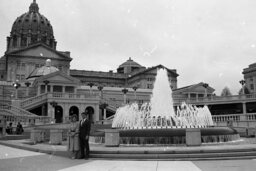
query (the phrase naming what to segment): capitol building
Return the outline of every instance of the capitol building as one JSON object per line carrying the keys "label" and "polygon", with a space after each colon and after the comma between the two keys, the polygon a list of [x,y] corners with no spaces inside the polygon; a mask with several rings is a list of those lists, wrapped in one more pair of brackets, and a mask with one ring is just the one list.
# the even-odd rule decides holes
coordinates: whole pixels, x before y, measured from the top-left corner
{"label": "capitol building", "polygon": [[[27,12],[17,17],[13,22],[10,33],[6,39],[6,51],[0,59],[0,93],[1,115],[5,116],[8,120],[17,120],[25,122],[32,122],[33,118],[40,120],[40,122],[63,123],[68,121],[70,116],[74,114],[80,117],[79,114],[86,110],[90,113],[90,120],[94,123],[103,123],[112,118],[117,108],[125,104],[136,102],[139,104],[149,101],[151,96],[156,74],[158,68],[166,68],[170,84],[173,92],[174,110],[184,101],[199,106],[208,105],[214,120],[217,124],[224,125],[230,120],[237,122],[237,124],[248,124],[248,126],[255,125],[256,117],[256,98],[254,94],[250,96],[240,95],[229,97],[219,97],[214,94],[214,89],[209,84],[202,82],[182,87],[178,87],[178,77],[180,73],[175,69],[166,67],[162,65],[147,67],[140,64],[135,61],[136,57],[127,57],[127,61],[120,62],[119,68],[110,68],[108,72],[70,69],[71,62],[78,59],[72,58],[72,52],[65,50],[57,50],[57,41],[54,36],[53,27],[49,19],[40,13],[39,6],[35,0],[33,0],[29,7]],[[254,82],[256,85],[256,75],[253,68],[255,64],[244,70],[245,78],[244,86],[254,93]]]}

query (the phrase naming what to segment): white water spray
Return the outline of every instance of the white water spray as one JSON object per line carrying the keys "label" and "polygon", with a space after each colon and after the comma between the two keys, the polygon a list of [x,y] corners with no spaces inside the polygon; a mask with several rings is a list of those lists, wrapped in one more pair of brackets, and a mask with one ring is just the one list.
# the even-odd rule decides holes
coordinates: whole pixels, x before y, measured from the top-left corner
{"label": "white water spray", "polygon": [[202,108],[198,108],[195,106],[189,105],[184,102],[177,108],[177,112],[175,114],[173,107],[172,91],[171,89],[166,70],[161,68],[162,69],[158,69],[156,78],[151,98],[149,103],[144,103],[140,108],[137,103],[126,105],[117,109],[116,113],[113,120],[112,127],[115,127],[127,129],[139,129],[144,127],[149,128],[178,127],[199,127],[212,126],[213,124],[211,114],[207,106],[205,106]]}

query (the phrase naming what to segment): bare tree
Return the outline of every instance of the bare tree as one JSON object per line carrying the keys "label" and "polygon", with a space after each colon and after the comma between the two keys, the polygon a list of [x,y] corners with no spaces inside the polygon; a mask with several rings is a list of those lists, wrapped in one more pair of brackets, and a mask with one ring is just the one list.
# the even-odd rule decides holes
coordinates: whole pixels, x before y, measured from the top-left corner
{"label": "bare tree", "polygon": [[221,93],[221,96],[231,96],[232,94],[229,88],[227,86],[225,87],[224,87]]}

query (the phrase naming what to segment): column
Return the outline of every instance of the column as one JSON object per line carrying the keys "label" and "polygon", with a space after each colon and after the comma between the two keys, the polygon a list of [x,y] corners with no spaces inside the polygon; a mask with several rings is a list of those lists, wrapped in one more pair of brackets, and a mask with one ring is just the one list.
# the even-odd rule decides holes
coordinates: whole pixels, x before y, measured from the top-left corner
{"label": "column", "polygon": [[244,114],[248,113],[245,111],[247,111],[246,107],[246,103],[244,101],[242,104],[243,111],[243,115]]}
{"label": "column", "polygon": [[27,38],[27,47],[31,42],[31,37],[29,35]]}
{"label": "column", "polygon": [[103,120],[107,119],[106,118],[106,108],[104,108],[103,111],[104,111]]}
{"label": "column", "polygon": [[64,103],[63,106],[63,113],[64,111],[63,115],[64,123],[67,122],[65,123],[69,122],[69,114],[70,104],[68,104]]}
{"label": "column", "polygon": [[41,110],[42,116],[45,116],[45,105],[42,105],[42,109]]}
{"label": "column", "polygon": [[40,95],[40,89],[41,85],[38,85],[37,90],[37,95]]}
{"label": "column", "polygon": [[95,119],[94,122],[96,122],[100,120],[100,116],[99,118],[100,114],[99,105],[97,104],[94,108],[95,111],[94,116],[95,114],[94,119]]}

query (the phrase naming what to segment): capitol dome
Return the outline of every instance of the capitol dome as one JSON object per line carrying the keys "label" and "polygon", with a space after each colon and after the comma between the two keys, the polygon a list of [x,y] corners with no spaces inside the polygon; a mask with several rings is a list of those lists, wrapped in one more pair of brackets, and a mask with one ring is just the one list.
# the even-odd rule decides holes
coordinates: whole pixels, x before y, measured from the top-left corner
{"label": "capitol dome", "polygon": [[10,35],[10,37],[7,37],[7,51],[20,49],[36,43],[43,43],[48,46],[54,49],[56,49],[56,45],[57,43],[54,38],[53,30],[52,25],[51,25],[49,20],[41,14],[39,13],[39,9],[38,5],[35,0],[33,0],[29,8],[29,11],[23,14],[17,18],[13,24],[12,29]]}

